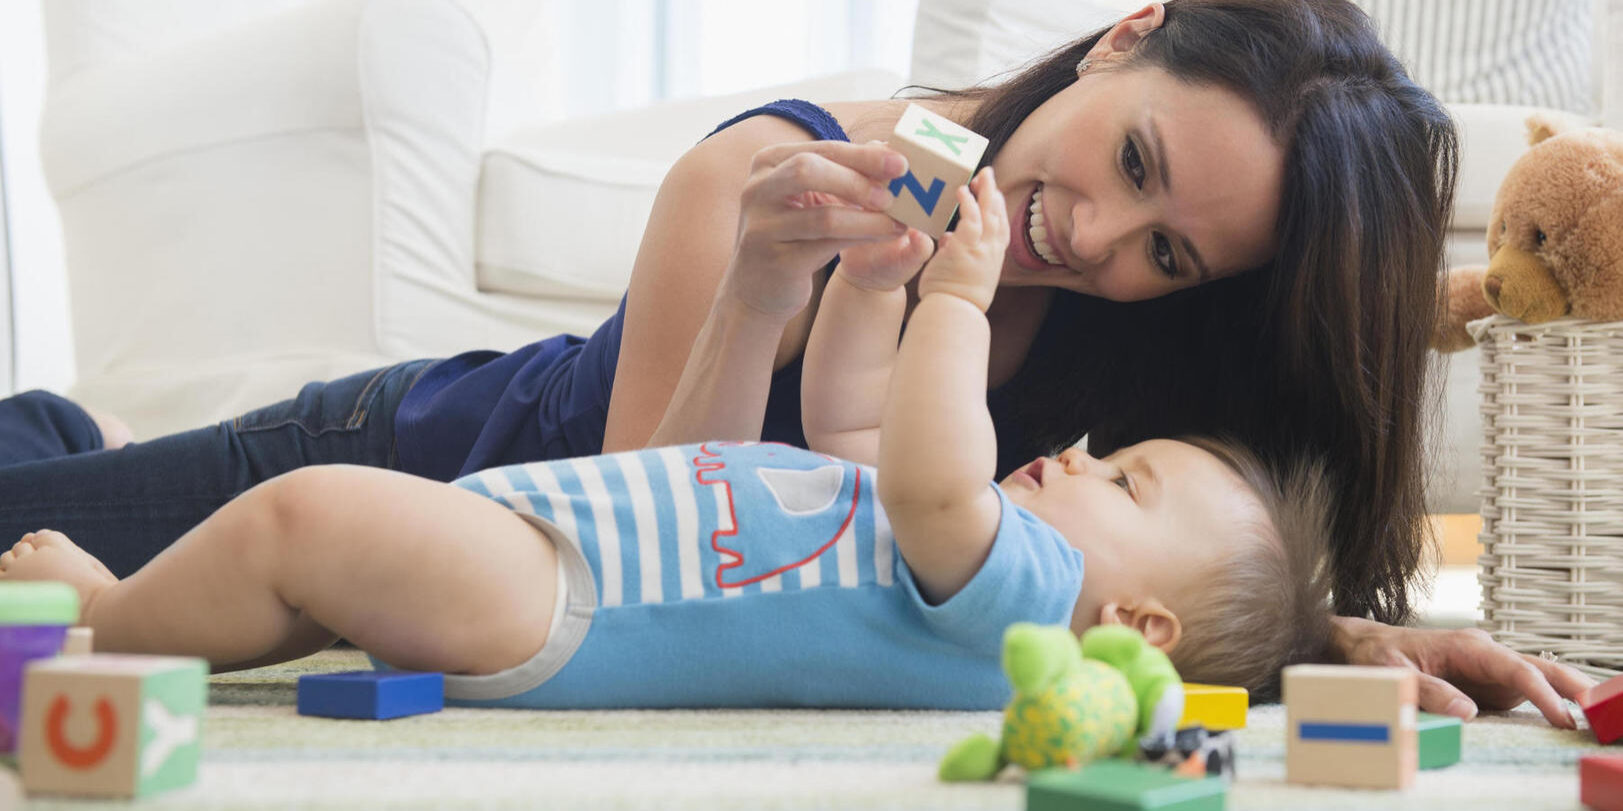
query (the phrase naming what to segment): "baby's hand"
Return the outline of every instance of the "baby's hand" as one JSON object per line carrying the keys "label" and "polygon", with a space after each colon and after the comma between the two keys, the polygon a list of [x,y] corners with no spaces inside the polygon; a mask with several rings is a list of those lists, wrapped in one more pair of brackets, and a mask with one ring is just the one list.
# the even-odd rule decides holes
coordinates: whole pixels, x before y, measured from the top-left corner
{"label": "baby's hand", "polygon": [[920,278],[918,293],[921,298],[935,292],[950,293],[975,304],[984,312],[990,305],[995,294],[1010,235],[1005,198],[997,188],[991,167],[986,167],[979,172],[967,187],[957,189],[959,208],[956,229],[943,237],[934,256],[925,267]]}
{"label": "baby's hand", "polygon": [[905,233],[894,239],[853,246],[842,251],[836,273],[856,287],[877,292],[887,292],[895,290],[908,282],[930,257],[933,245],[927,234],[909,227]]}

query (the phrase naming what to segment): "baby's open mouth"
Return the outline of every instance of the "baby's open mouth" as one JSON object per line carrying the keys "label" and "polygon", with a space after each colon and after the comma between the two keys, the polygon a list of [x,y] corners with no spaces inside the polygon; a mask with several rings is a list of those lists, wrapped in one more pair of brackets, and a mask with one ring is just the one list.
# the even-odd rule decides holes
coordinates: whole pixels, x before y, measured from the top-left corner
{"label": "baby's open mouth", "polygon": [[1042,486],[1043,470],[1047,459],[1039,458],[1028,465],[1023,471],[1036,482],[1038,486]]}

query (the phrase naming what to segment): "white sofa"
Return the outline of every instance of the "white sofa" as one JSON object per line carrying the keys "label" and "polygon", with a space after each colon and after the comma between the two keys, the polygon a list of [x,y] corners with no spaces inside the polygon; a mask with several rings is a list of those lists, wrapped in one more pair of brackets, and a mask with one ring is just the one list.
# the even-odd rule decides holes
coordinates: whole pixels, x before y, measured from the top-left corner
{"label": "white sofa", "polygon": [[[494,57],[488,30],[536,24],[539,4],[493,0],[76,0],[46,3],[51,72],[43,130],[47,173],[63,219],[79,369],[73,397],[126,416],[141,437],[192,427],[289,395],[300,383],[412,357],[440,356],[471,348],[508,348],[560,331],[587,332],[611,311],[624,286],[656,186],[672,160],[719,121],[756,102],[791,95],[820,100],[887,96],[905,82],[885,72],[849,73],[791,85],[519,130],[488,144],[483,128]],[[1139,6],[1138,0],[920,0],[910,83],[959,87],[994,75]],[[1523,107],[1454,104],[1465,149],[1451,249],[1457,262],[1483,262],[1482,235],[1498,180],[1521,151]],[[1450,363],[1437,507],[1473,513],[1478,476],[1475,357],[1465,353]],[[1623,123],[1623,61],[1605,43],[1623,43],[1623,0],[1595,0],[1595,107],[1611,126]]]}
{"label": "white sofa", "polygon": [[638,235],[664,171],[680,152],[738,109],[789,93],[826,99],[888,96],[903,80],[883,72],[858,72],[772,89],[557,125],[487,145],[484,130],[493,59],[487,29],[534,24],[544,5],[448,0],[56,0],[45,5],[50,75],[41,141],[46,173],[62,217],[78,369],[72,397],[122,415],[142,438],[201,425],[292,395],[299,384],[411,358],[444,356],[472,348],[511,348],[559,332],[589,332],[613,310],[629,275]]}

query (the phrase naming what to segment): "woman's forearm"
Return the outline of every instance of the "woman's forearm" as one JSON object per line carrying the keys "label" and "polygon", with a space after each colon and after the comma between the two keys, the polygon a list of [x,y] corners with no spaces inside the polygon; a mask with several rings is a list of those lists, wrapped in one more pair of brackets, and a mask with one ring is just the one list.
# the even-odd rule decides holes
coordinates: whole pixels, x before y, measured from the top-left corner
{"label": "woman's forearm", "polygon": [[718,297],[687,358],[682,374],[662,417],[646,446],[653,447],[712,440],[755,440],[760,438],[776,353],[787,322],[783,317],[754,310],[723,295]]}

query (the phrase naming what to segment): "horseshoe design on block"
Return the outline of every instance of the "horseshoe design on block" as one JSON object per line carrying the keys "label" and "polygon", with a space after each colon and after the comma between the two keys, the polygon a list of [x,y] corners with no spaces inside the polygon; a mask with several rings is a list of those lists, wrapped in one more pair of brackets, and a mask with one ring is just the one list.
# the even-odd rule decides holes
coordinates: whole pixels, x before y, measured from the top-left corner
{"label": "horseshoe design on block", "polygon": [[71,710],[71,703],[66,695],[59,695],[51,702],[46,720],[45,731],[46,741],[53,756],[66,767],[77,769],[89,769],[98,765],[108,756],[116,742],[118,722],[117,713],[112,703],[105,696],[96,700],[94,708],[98,728],[96,740],[88,746],[80,747],[67,740],[64,727]]}

